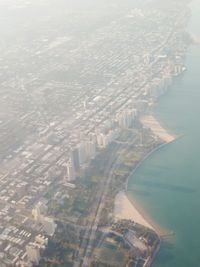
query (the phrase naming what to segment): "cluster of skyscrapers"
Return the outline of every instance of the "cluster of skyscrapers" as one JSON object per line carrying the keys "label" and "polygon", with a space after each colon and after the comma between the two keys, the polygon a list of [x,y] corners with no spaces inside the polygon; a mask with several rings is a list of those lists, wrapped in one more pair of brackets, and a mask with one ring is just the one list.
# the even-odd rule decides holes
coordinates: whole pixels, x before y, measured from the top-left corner
{"label": "cluster of skyscrapers", "polygon": [[66,177],[68,182],[72,182],[75,181],[77,174],[79,170],[86,166],[95,158],[96,154],[99,149],[104,149],[111,143],[118,138],[121,130],[126,129],[132,127],[137,115],[137,109],[130,108],[124,110],[117,113],[114,119],[107,120],[102,127],[97,128],[94,132],[90,132],[87,137],[83,136],[83,140],[78,143],[74,148],[72,148],[68,159],[66,165]]}

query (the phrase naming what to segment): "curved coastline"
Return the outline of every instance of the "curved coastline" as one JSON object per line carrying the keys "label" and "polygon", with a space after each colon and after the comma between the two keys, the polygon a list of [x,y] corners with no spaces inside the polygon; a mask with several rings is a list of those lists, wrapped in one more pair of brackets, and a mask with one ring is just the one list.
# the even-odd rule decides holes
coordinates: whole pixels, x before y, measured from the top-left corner
{"label": "curved coastline", "polygon": [[[198,241],[198,239],[195,235],[195,239],[193,236],[198,228],[194,223],[193,227],[193,233],[190,228],[186,229],[190,225],[190,219],[184,224],[187,224],[187,227],[186,226],[180,229],[179,228],[181,224],[181,220],[185,220],[184,219],[181,214],[179,218],[176,221],[177,225],[173,227],[176,232],[177,230],[177,235],[176,240],[172,240],[173,246],[172,250],[170,248],[171,255],[174,255],[174,259],[170,259],[166,264],[166,256],[169,251],[167,247],[165,246],[162,247],[162,243],[164,243],[164,241],[162,237],[161,240],[161,244],[160,242],[162,252],[160,254],[159,252],[159,248],[156,252],[155,250],[154,256],[148,266],[150,266],[155,262],[156,267],[157,266],[161,266],[163,264],[167,266],[197,266],[199,261],[198,256],[198,251],[195,247],[196,244],[197,248],[198,248],[198,242],[196,242],[196,237]],[[194,78],[193,74],[194,75],[198,75],[199,71],[196,71],[196,67],[194,62],[194,58],[196,59],[199,54],[199,49],[195,48],[195,52],[193,52],[188,56],[189,60],[188,59],[189,63],[187,61],[187,66],[189,66],[189,74],[183,84],[181,84],[181,91],[178,90],[178,93],[183,92],[183,94],[187,92],[188,92],[188,88],[188,83],[191,82],[191,78]],[[193,205],[193,209],[195,209],[190,212],[189,213],[183,213],[186,218],[188,214],[194,215],[197,220],[198,216],[196,215],[197,205]],[[185,121],[181,122],[180,126],[176,123],[172,122],[174,123],[172,124],[178,125],[178,130],[183,127],[187,127],[189,125]],[[199,85],[199,80],[195,79],[195,84],[192,86],[194,87],[192,91],[190,94],[195,92],[196,93],[197,86]],[[184,202],[187,198],[184,194],[180,196],[180,203],[184,203]],[[194,198],[192,195],[191,199],[191,204],[197,202],[198,199],[192,199],[193,198]],[[186,102],[186,99],[188,95],[188,93],[187,94],[187,95],[183,97],[183,100],[181,99],[183,102],[183,106]],[[200,9],[199,8],[199,4],[197,0],[196,3],[195,7],[198,7],[196,10]],[[187,159],[192,161],[192,157],[195,157],[195,151],[192,156]],[[173,105],[170,107],[173,112],[176,110]],[[167,121],[169,118],[173,119],[173,117],[170,113],[170,116],[166,117]],[[165,127],[161,115],[161,125]],[[170,222],[176,219],[173,216],[172,214],[172,218],[170,218]],[[171,101],[171,98],[166,102],[164,102],[165,105],[170,103],[168,102]],[[127,192],[128,190],[128,185],[130,180],[128,180],[126,186]],[[199,16],[197,22],[194,18],[195,26],[196,27],[198,20],[199,22]],[[190,250],[191,245],[195,248],[192,252]],[[179,204],[172,208],[176,209],[179,208]],[[139,166],[135,166],[138,168],[141,164],[146,158],[139,163]],[[166,212],[165,216],[170,216],[169,212]],[[192,131],[187,132],[188,137],[190,135]],[[186,150],[187,146],[188,145],[182,145]],[[195,167],[194,165],[188,165],[189,166],[186,168],[192,167],[190,166]],[[178,256],[181,251],[182,254],[180,258]],[[191,115],[194,110],[193,108],[189,115]],[[195,169],[195,172],[197,172],[199,168],[199,167]],[[198,182],[195,181],[195,185],[199,186],[198,185]],[[180,117],[176,118],[175,122],[177,122],[179,118]],[[198,142],[198,139],[194,140],[194,142],[190,144],[193,144],[195,141]],[[195,101],[194,105],[199,105]],[[171,149],[169,149],[170,153],[166,155],[170,155],[171,151]],[[133,175],[136,170],[132,172],[132,176]],[[191,239],[188,239],[188,236],[191,236]],[[133,191],[133,193],[133,199],[135,196]],[[188,141],[187,140],[182,142],[184,143]],[[186,185],[190,184],[187,181]],[[159,197],[154,199],[159,200]],[[157,257],[158,252],[160,257]],[[171,133],[170,129],[169,128],[169,133]],[[170,97],[174,97],[174,93],[173,95]],[[194,112],[197,112],[196,108]],[[155,150],[151,152],[154,153],[156,149]],[[194,174],[192,175],[196,175],[196,173],[192,173]],[[131,177],[132,180],[135,177]],[[192,216],[188,216],[189,219]],[[146,178],[147,176],[148,178],[148,172],[147,174]],[[167,223],[166,225],[168,225],[168,220]],[[195,93],[195,97],[197,96]],[[177,179],[175,183],[177,183]],[[185,152],[184,150],[183,155]],[[176,93],[175,96],[177,96]],[[174,223],[171,224],[174,225]],[[187,231],[188,229],[189,233]],[[198,31],[199,33],[199,28]],[[160,116],[160,111],[159,114]],[[184,170],[186,169],[185,167]],[[192,72],[192,76],[191,75]]]}
{"label": "curved coastline", "polygon": [[[166,128],[162,127],[155,117],[152,118],[158,122],[157,126],[159,125],[160,129],[165,132],[168,140],[167,140],[163,138],[163,143],[157,146],[148,153],[146,155],[133,169],[127,178],[125,186],[125,189],[124,194],[127,198],[127,199],[131,204],[134,210],[136,210],[143,219],[140,221],[142,225],[143,220],[144,221],[143,225],[148,227],[152,229],[157,233],[159,240],[159,244],[158,246],[154,252],[152,259],[147,261],[146,266],[149,267],[151,266],[155,259],[155,258],[159,251],[163,241],[163,238],[168,237],[174,235],[174,233],[172,230],[166,229],[163,228],[150,217],[147,212],[143,210],[143,209],[137,202],[134,198],[134,196],[130,196],[128,189],[128,185],[130,178],[134,176],[135,173],[144,161],[150,157],[153,153],[170,144],[182,137],[182,135],[178,136],[172,135],[169,132]],[[157,130],[151,128],[151,131],[157,136],[161,138],[162,137],[157,134]]]}
{"label": "curved coastline", "polygon": [[150,228],[152,228],[160,237],[164,237],[172,235],[172,231],[168,229],[165,229],[163,228],[150,217],[146,211],[144,211],[137,201],[134,198],[134,196],[130,195],[128,189],[128,184],[130,179],[145,160],[149,158],[152,154],[165,146],[177,140],[178,139],[174,139],[174,140],[167,143],[165,143],[161,144],[148,153],[135,167],[127,178],[127,179],[124,192],[127,198],[131,203],[134,208],[135,209],[137,210],[146,222],[145,225],[147,225],[147,224],[151,226]]}
{"label": "curved coastline", "polygon": [[[140,162],[136,165],[128,176],[126,180],[124,191],[120,191],[117,195],[115,199],[115,207],[114,211],[115,219],[122,219],[122,218],[134,220],[136,222],[152,229],[161,237],[169,236],[172,235],[172,231],[163,228],[159,225],[152,219],[150,217],[142,208],[137,202],[134,198],[134,196],[129,196],[128,185],[130,179],[145,160],[149,157],[155,152],[167,145],[177,140],[180,136],[171,135],[166,128],[163,128],[157,119],[151,115],[151,119],[153,119],[155,127],[149,127],[154,134],[156,136],[161,139],[162,136],[163,143],[157,146],[148,153],[146,155]],[[158,135],[159,132],[162,132],[161,136]]]}
{"label": "curved coastline", "polygon": [[[166,142],[161,144],[156,147],[145,156],[135,167],[132,171],[127,178],[126,182],[125,189],[124,191],[120,191],[115,198],[114,213],[115,220],[122,219],[129,219],[135,221],[135,222],[140,224],[155,231],[158,236],[159,240],[159,243],[151,259],[148,259],[146,263],[146,267],[150,267],[154,261],[161,247],[163,240],[163,238],[169,236],[173,235],[173,232],[169,230],[163,228],[152,219],[150,217],[147,212],[143,210],[141,206],[134,200],[134,197],[130,196],[128,192],[128,184],[129,180],[134,174],[143,162],[155,152],[162,148],[163,147],[177,140],[177,138],[173,140],[174,141]],[[119,212],[120,208],[122,210]]]}
{"label": "curved coastline", "polygon": [[128,184],[130,179],[134,174],[143,162],[148,158],[155,152],[164,147],[167,145],[168,145],[174,142],[184,136],[182,135],[178,135],[180,136],[173,136],[173,140],[167,142],[163,140],[164,142],[161,144],[157,146],[148,153],[145,156],[133,169],[127,178],[125,188],[126,192],[128,192]]}
{"label": "curved coastline", "polygon": [[126,184],[125,187],[125,191],[128,192],[128,184],[130,179],[141,165],[145,160],[149,158],[152,154],[160,149],[165,146],[175,141],[176,139],[168,143],[163,143],[159,145],[149,152],[135,167],[132,171],[127,178]]}

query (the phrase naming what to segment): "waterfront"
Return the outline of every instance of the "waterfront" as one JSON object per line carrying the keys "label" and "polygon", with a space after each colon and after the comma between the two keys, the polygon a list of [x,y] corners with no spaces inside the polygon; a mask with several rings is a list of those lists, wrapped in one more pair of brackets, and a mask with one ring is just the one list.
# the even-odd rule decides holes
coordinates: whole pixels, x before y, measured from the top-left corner
{"label": "waterfront", "polygon": [[[154,108],[154,113],[159,120],[164,125],[177,135],[184,134],[183,138],[177,140],[173,143],[165,146],[152,155],[144,162],[140,166],[137,170],[132,179],[130,179],[128,188],[134,197],[140,204],[162,227],[175,231],[175,236],[165,240],[153,266],[156,267],[179,267],[198,266],[200,259],[199,252],[198,237],[200,218],[199,208],[200,198],[199,190],[200,186],[200,180],[199,176],[200,170],[199,157],[200,145],[199,143],[200,129],[198,122],[200,110],[199,100],[200,98],[200,72],[199,68],[200,46],[194,44],[188,52],[186,63],[188,71],[182,77],[177,80],[167,94],[160,99],[158,105]],[[198,28],[199,20],[198,15],[200,11],[200,1],[194,1],[191,6],[193,15],[189,27],[189,31],[194,34],[200,35],[200,31]]]}

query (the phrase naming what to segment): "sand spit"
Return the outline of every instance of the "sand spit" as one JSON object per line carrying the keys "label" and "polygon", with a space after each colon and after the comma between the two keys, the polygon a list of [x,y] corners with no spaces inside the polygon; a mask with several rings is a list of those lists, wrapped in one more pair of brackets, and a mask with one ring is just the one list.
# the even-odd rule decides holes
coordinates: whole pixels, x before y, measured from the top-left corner
{"label": "sand spit", "polygon": [[151,115],[146,115],[141,118],[141,122],[147,127],[151,129],[154,134],[164,141],[168,143],[169,143],[175,140],[176,138],[176,136],[172,135],[164,128],[163,128],[155,117]]}

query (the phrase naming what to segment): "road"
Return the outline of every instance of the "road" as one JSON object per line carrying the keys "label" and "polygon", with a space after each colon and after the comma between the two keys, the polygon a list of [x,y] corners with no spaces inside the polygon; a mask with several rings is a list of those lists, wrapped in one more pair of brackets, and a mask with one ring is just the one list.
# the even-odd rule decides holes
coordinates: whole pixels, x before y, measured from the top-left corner
{"label": "road", "polygon": [[85,266],[89,266],[90,258],[92,252],[93,244],[98,226],[102,210],[103,210],[105,201],[108,191],[109,185],[111,181],[113,173],[113,171],[116,167],[119,162],[118,159],[119,156],[117,152],[121,150],[122,146],[118,146],[112,151],[112,155],[110,156],[110,160],[105,170],[105,177],[108,177],[104,183],[100,186],[100,190],[98,192],[97,201],[94,206],[93,217],[92,221],[90,222],[90,226],[85,232],[82,243],[81,244],[74,263],[74,267]]}

